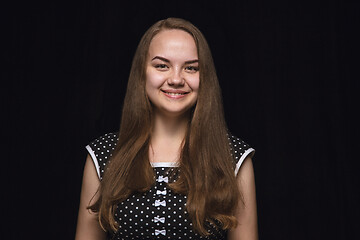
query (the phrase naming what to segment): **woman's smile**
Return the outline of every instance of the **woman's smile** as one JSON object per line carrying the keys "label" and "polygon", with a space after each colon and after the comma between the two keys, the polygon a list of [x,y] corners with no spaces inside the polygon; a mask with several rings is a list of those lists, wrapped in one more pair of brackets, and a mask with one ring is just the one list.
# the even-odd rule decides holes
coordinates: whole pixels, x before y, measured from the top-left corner
{"label": "woman's smile", "polygon": [[168,89],[161,89],[161,90],[164,94],[166,96],[169,98],[174,99],[180,99],[186,96],[189,92],[183,91],[184,90]]}

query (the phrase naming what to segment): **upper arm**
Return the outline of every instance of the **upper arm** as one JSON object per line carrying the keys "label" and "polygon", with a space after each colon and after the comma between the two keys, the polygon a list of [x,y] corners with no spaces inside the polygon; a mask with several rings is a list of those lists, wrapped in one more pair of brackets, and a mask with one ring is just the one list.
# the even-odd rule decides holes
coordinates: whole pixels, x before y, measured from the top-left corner
{"label": "upper arm", "polygon": [[256,196],[255,185],[255,179],[253,166],[251,157],[249,155],[244,161],[241,166],[237,175],[237,183],[240,191],[242,195],[242,201],[239,201],[239,205],[237,210],[236,215],[238,222],[238,226],[234,229],[229,231],[228,239],[233,240],[243,240],[254,240],[258,239],[257,220]]}
{"label": "upper arm", "polygon": [[106,234],[100,226],[98,219],[96,214],[87,209],[88,206],[96,201],[98,197],[97,191],[100,184],[100,181],[98,176],[93,162],[89,154],[86,160],[84,169],[82,186],[80,200],[80,204],[79,209],[77,226],[75,240],[102,240],[106,239]]}

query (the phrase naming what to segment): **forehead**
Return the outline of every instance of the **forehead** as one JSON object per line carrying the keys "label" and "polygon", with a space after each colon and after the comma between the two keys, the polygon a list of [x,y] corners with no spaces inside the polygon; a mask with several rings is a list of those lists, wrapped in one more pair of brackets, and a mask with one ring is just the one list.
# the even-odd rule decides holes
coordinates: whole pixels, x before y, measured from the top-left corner
{"label": "forehead", "polygon": [[161,54],[165,57],[167,56],[165,55],[182,57],[197,58],[197,48],[193,37],[188,33],[182,30],[174,29],[170,30],[163,30],[156,35],[155,35],[150,44],[149,49],[149,56]]}

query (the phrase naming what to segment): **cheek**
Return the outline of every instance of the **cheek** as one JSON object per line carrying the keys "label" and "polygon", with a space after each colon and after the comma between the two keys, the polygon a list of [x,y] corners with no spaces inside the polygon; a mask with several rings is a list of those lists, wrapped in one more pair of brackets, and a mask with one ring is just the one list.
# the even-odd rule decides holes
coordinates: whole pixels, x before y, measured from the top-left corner
{"label": "cheek", "polygon": [[159,88],[163,85],[164,81],[164,77],[159,74],[155,73],[152,71],[147,71],[146,76],[146,89],[147,91],[152,89],[155,88]]}
{"label": "cheek", "polygon": [[199,90],[200,81],[199,76],[195,76],[193,77],[188,80],[188,84],[191,89],[196,92]]}

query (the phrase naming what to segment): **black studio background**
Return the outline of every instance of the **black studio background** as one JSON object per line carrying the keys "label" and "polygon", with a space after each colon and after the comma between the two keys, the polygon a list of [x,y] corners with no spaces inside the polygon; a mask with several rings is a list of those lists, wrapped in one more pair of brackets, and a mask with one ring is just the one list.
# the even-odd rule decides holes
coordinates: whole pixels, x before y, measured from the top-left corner
{"label": "black studio background", "polygon": [[223,93],[227,123],[232,132],[246,141],[256,149],[254,163],[256,175],[260,239],[356,239],[359,222],[359,195],[356,163],[359,158],[355,153],[358,147],[356,122],[358,85],[358,27],[354,24],[359,21],[359,4],[350,4],[340,0],[322,1],[201,1],[185,2],[163,1],[33,1],[13,2],[1,9],[4,28],[3,56],[5,60],[2,72],[3,92],[2,97],[7,113],[3,117],[4,125],[5,152],[2,171],[4,193],[2,234],[0,239],[74,239],[83,165],[86,155],[84,146],[99,135],[118,130],[123,98],[133,53],[144,31],[157,20],[172,16],[188,19],[201,29],[206,37],[212,50]]}

